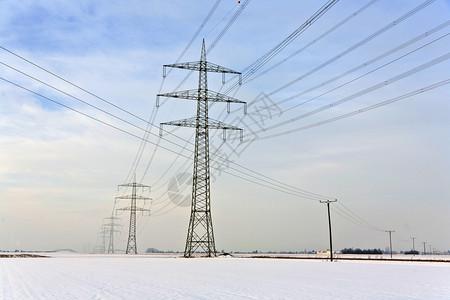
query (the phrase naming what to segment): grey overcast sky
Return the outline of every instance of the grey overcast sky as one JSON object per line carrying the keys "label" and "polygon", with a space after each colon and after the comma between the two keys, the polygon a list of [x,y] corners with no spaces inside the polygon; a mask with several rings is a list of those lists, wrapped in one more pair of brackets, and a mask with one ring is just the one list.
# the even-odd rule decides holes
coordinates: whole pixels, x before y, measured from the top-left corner
{"label": "grey overcast sky", "polygon": [[[448,61],[450,1],[383,0],[373,1],[341,0],[252,75],[238,89],[228,90],[237,79],[229,75],[223,87],[220,74],[208,74],[209,88],[249,102],[249,114],[244,117],[242,105],[232,105],[230,115],[223,114],[225,104],[214,104],[209,117],[243,127],[245,141],[239,144],[232,134],[223,146],[221,132],[211,132],[212,172],[212,212],[217,250],[279,250],[296,251],[328,249],[327,208],[315,197],[302,199],[292,187],[338,199],[332,210],[334,247],[384,248],[389,245],[386,230],[394,230],[393,250],[409,250],[412,246],[411,237],[416,237],[416,249],[423,240],[441,252],[450,249],[450,187],[450,110],[448,81],[450,65]],[[98,234],[105,217],[111,216],[113,209],[127,206],[126,202],[113,200],[127,192],[116,187],[133,179],[128,175],[135,172],[137,181],[151,186],[150,217],[139,215],[137,243],[140,253],[149,247],[183,251],[189,216],[189,207],[176,201],[189,198],[192,162],[185,157],[192,154],[193,146],[182,139],[193,141],[191,129],[166,128],[178,137],[165,133],[160,140],[155,126],[141,155],[137,156],[146,125],[143,120],[153,120],[154,124],[191,117],[195,114],[195,102],[186,100],[161,98],[161,106],[155,110],[156,93],[197,88],[198,74],[193,74],[180,86],[188,71],[173,69],[162,83],[162,65],[176,62],[216,2],[204,0],[66,1],[5,1],[0,2],[0,237],[0,250],[92,249],[99,243]],[[199,60],[202,37],[208,49],[239,10],[241,14],[208,53],[208,60],[246,74],[254,62],[275,47],[311,17],[327,1],[248,1],[222,0],[179,62]],[[118,106],[113,107],[11,54],[11,51]],[[123,226],[116,248],[125,249],[128,227],[128,214],[118,211]],[[131,136],[29,92],[37,93],[135,135]],[[107,115],[72,98],[68,94],[107,111]],[[391,99],[398,101],[369,110],[363,109]],[[60,89],[64,94],[46,86],[42,82]],[[346,118],[338,116],[363,110]],[[132,166],[136,157],[140,158],[136,168]],[[111,115],[125,119],[129,124],[122,122]],[[116,108],[133,113],[139,119]],[[224,162],[219,156],[235,163]]]}

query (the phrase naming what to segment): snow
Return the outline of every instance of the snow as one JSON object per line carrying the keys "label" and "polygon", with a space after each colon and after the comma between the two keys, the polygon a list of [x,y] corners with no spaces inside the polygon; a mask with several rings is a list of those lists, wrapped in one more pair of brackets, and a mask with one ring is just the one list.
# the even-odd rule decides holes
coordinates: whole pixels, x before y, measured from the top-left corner
{"label": "snow", "polygon": [[327,261],[315,260],[229,258],[201,258],[189,259],[174,257],[151,255],[55,255],[49,258],[0,258],[0,299],[7,299],[450,299],[450,263],[444,263],[365,261],[340,261],[331,263]]}

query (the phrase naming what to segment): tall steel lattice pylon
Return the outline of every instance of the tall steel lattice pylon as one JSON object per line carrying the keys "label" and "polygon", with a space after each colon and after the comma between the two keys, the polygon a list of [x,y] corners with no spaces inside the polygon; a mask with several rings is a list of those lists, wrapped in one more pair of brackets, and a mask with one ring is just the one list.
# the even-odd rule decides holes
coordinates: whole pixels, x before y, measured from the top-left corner
{"label": "tall steel lattice pylon", "polygon": [[205,43],[203,39],[200,61],[163,65],[163,76],[165,77],[167,67],[185,69],[199,71],[199,78],[198,89],[167,93],[157,95],[157,106],[159,106],[159,97],[167,97],[188,99],[197,101],[197,112],[196,117],[182,120],[161,123],[161,135],[163,125],[169,125],[196,128],[192,193],[190,218],[184,254],[185,257],[191,257],[199,248],[209,256],[216,256],[216,251],[211,214],[210,201],[210,169],[209,146],[209,129],[224,129],[224,140],[226,130],[239,130],[242,141],[242,129],[217,121],[209,119],[208,114],[209,102],[226,102],[228,112],[230,112],[230,103],[241,103],[245,104],[244,111],[246,114],[247,107],[246,102],[241,101],[231,97],[208,90],[207,75],[208,72],[214,72],[223,73],[222,82],[224,82],[225,73],[239,74],[239,82],[241,82],[241,73],[226,68],[206,61]]}
{"label": "tall steel lattice pylon", "polygon": [[147,201],[152,199],[150,198],[141,196],[137,194],[138,189],[142,189],[142,191],[146,190],[146,189],[150,190],[150,186],[145,185],[137,183],[135,179],[132,183],[123,184],[118,186],[120,190],[121,187],[132,188],[132,194],[119,197],[116,197],[117,200],[130,200],[130,206],[122,208],[117,209],[119,210],[130,211],[129,235],[127,243],[126,254],[132,253],[137,254],[136,233],[136,211],[143,212],[150,212],[150,209],[145,209],[141,207],[137,207],[137,200]]}

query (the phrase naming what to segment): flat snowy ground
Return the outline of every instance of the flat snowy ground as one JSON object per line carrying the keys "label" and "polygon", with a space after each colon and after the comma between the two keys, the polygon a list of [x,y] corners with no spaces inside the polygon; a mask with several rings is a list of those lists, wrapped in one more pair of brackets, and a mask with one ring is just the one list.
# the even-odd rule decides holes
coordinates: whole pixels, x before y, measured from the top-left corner
{"label": "flat snowy ground", "polygon": [[336,262],[272,259],[230,258],[203,258],[189,259],[170,257],[110,255],[57,255],[50,258],[0,258],[0,299],[450,299],[450,263],[376,262],[341,261]]}

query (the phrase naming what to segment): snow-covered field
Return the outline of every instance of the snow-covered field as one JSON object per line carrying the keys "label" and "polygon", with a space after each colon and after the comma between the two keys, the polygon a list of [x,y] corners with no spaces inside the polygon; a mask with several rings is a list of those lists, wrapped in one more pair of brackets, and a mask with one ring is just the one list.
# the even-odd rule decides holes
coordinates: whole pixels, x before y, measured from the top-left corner
{"label": "snow-covered field", "polygon": [[450,263],[348,261],[329,262],[316,260],[266,259],[236,258],[203,258],[189,259],[151,255],[52,255],[52,258],[0,258],[0,299],[7,299],[450,299]]}

